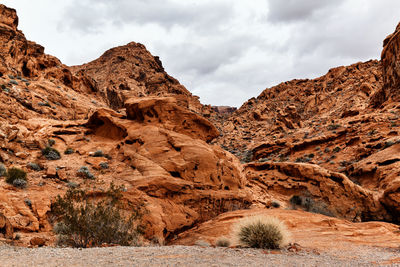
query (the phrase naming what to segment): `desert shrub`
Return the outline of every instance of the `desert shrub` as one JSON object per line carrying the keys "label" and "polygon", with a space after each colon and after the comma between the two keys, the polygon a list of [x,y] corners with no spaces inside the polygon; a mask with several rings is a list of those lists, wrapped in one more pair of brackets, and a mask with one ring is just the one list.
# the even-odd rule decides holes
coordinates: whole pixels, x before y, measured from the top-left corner
{"label": "desert shrub", "polygon": [[48,146],[52,147],[56,142],[54,139],[48,139]]}
{"label": "desert shrub", "polygon": [[26,180],[22,179],[15,179],[12,183],[14,187],[21,188],[26,188],[27,182]]}
{"label": "desert shrub", "polygon": [[384,149],[389,147],[395,144],[395,142],[391,141],[386,141],[384,144]]}
{"label": "desert shrub", "polygon": [[87,166],[82,166],[82,168],[81,166],[77,172],[77,174],[81,177],[85,179],[95,179],[94,175],[92,174]]}
{"label": "desert shrub", "polygon": [[13,167],[11,168],[9,168],[6,175],[6,182],[15,186],[16,187],[24,188],[26,185],[26,177],[27,175],[25,171],[19,168]]}
{"label": "desert shrub", "polygon": [[329,210],[326,203],[321,201],[316,201],[312,198],[308,196],[305,196],[293,195],[289,201],[292,206],[293,210],[299,207],[304,210],[309,212],[322,214],[327,216],[334,217],[335,217],[333,213]]}
{"label": "desert shrub", "polygon": [[47,102],[39,102],[38,105],[41,106],[51,107],[52,106],[48,103],[50,102],[45,101]]}
{"label": "desert shrub", "polygon": [[272,249],[277,249],[281,248],[287,244],[289,239],[289,233],[286,227],[283,222],[278,219],[274,217],[266,216],[253,216],[244,219],[240,221],[236,226],[236,235],[238,238],[240,244],[246,246],[253,248]]}
{"label": "desert shrub", "polygon": [[106,162],[102,162],[98,165],[103,169],[108,169],[109,167],[108,163]]}
{"label": "desert shrub", "polygon": [[242,155],[241,159],[241,163],[248,163],[252,161],[253,155],[253,151],[251,150],[246,150]]}
{"label": "desert shrub", "polygon": [[208,242],[203,240],[197,240],[194,244],[194,245],[204,247],[209,247],[212,245]]}
{"label": "desert shrub", "polygon": [[341,148],[340,150],[340,147],[335,147],[332,151],[333,153],[337,153],[340,152]]}
{"label": "desert shrub", "polygon": [[221,247],[229,247],[231,243],[229,239],[225,237],[223,237],[219,238],[216,242],[216,246]]}
{"label": "desert shrub", "polygon": [[80,186],[77,184],[77,183],[69,181],[67,184],[68,187],[74,189]]}
{"label": "desert shrub", "polygon": [[0,177],[5,176],[7,172],[6,168],[4,164],[0,163]]}
{"label": "desert shrub", "polygon": [[36,163],[31,162],[27,164],[27,167],[33,170],[37,171],[41,171],[41,167]]}
{"label": "desert shrub", "polygon": [[296,158],[295,162],[302,163],[307,163],[311,161],[312,161],[312,157],[311,159],[308,155],[304,155],[304,156]]}
{"label": "desert shrub", "polygon": [[331,124],[327,126],[327,129],[331,131],[335,130],[341,127],[341,125],[337,124]]}
{"label": "desert shrub", "polygon": [[9,83],[11,84],[18,85],[18,82],[14,80],[10,80]]}
{"label": "desert shrub", "polygon": [[66,193],[64,197],[58,196],[51,207],[58,223],[54,227],[53,231],[58,235],[58,241],[60,245],[65,245],[75,247],[82,247],[99,246],[103,244],[117,244],[126,246],[131,245],[138,245],[140,236],[143,232],[143,228],[140,221],[144,211],[143,205],[139,205],[134,207],[130,207],[132,215],[127,219],[122,212],[120,200],[122,196],[121,188],[117,188],[112,185],[104,194],[103,200],[95,202],[87,191],[76,189],[69,189]]}
{"label": "desert shrub", "polygon": [[30,199],[26,198],[25,200],[24,198],[24,202],[27,206],[31,207],[32,205],[32,203]]}
{"label": "desert shrub", "polygon": [[46,147],[46,148],[42,150],[42,155],[44,155],[46,159],[51,160],[57,160],[61,158],[61,156],[58,150],[49,146]]}
{"label": "desert shrub", "polygon": [[104,155],[102,151],[103,150],[98,150],[94,152],[92,156],[95,157],[103,157]]}
{"label": "desert shrub", "polygon": [[71,154],[75,153],[74,149],[71,148],[67,148],[64,152],[64,154]]}
{"label": "desert shrub", "polygon": [[276,201],[272,201],[271,204],[272,207],[276,208],[280,208],[281,205],[280,202]]}

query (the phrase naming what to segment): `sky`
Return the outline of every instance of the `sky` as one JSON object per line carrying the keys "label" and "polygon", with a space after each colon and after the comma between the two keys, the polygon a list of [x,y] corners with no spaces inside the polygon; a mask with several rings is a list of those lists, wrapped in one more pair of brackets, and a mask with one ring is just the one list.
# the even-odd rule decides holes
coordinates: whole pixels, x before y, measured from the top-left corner
{"label": "sky", "polygon": [[166,71],[181,82],[192,93],[199,96],[203,104],[239,106],[252,97],[257,97],[264,89],[295,78],[315,78],[325,74],[330,68],[380,58],[383,39],[392,32],[400,21],[400,0],[394,0],[185,0],[65,0],[61,1],[47,0],[5,0],[0,2],[16,9],[19,17],[19,29],[23,31],[27,38],[44,46],[46,53],[56,56],[66,65],[79,65],[96,59],[108,49],[134,41],[144,44],[153,55],[159,56]]}

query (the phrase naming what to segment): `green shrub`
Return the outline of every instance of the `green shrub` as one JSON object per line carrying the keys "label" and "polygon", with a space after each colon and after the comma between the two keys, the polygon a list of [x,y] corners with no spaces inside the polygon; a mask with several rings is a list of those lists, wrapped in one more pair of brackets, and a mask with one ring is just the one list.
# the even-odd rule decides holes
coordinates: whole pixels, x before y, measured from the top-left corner
{"label": "green shrub", "polygon": [[55,201],[51,206],[52,211],[56,217],[58,222],[54,227],[53,231],[58,235],[58,241],[60,245],[65,245],[75,247],[84,247],[99,246],[103,244],[135,245],[139,245],[139,238],[143,231],[140,221],[142,215],[144,211],[143,205],[139,205],[134,207],[130,207],[130,214],[133,214],[128,218],[124,217],[120,206],[120,200],[122,196],[121,188],[117,188],[112,185],[104,194],[104,199],[100,201],[95,201],[90,199],[91,196],[86,191],[77,189],[69,189],[64,197],[58,196]]}
{"label": "green shrub", "polygon": [[340,152],[341,148],[340,150],[340,147],[335,147],[332,151],[333,153],[337,153]]}
{"label": "green shrub", "polygon": [[102,151],[103,150],[98,150],[93,153],[93,157],[103,157],[104,155]]}
{"label": "green shrub", "polygon": [[79,176],[85,179],[95,179],[94,175],[92,174],[87,166],[82,166],[77,172],[78,176]]}
{"label": "green shrub", "polygon": [[38,105],[41,106],[51,107],[50,103],[46,101],[47,102],[39,102]]}
{"label": "green shrub", "polygon": [[72,189],[78,188],[80,186],[76,183],[71,181],[70,180],[67,184],[68,187]]}
{"label": "green shrub", "polygon": [[36,163],[31,162],[27,164],[27,167],[33,170],[37,171],[41,171],[41,167]]}
{"label": "green shrub", "polygon": [[109,167],[108,163],[106,162],[102,162],[98,165],[103,169],[108,169]]}
{"label": "green shrub", "polygon": [[278,219],[274,217],[266,216],[254,216],[243,219],[239,222],[236,227],[236,235],[241,245],[253,248],[272,249],[277,249],[281,248],[287,244],[289,237],[289,233],[285,225]]}
{"label": "green shrub", "polygon": [[48,146],[52,147],[56,142],[54,139],[48,139]]}
{"label": "green shrub", "polygon": [[22,179],[15,179],[12,184],[13,184],[14,187],[21,188],[26,188],[27,182],[26,180]]}
{"label": "green shrub", "polygon": [[225,237],[221,237],[223,238],[219,238],[216,242],[216,246],[221,247],[229,247],[231,243],[229,239]]}
{"label": "green shrub", "polygon": [[341,125],[337,124],[331,124],[327,126],[327,129],[331,131],[335,130],[341,127]]}
{"label": "green shrub", "polygon": [[71,148],[67,148],[64,152],[64,154],[71,154],[75,153],[74,149]]}
{"label": "green shrub", "polygon": [[11,168],[9,168],[6,175],[6,182],[15,186],[16,187],[24,188],[26,185],[26,177],[27,175],[25,171],[19,168],[13,167]]}
{"label": "green shrub", "polygon": [[272,207],[276,208],[280,208],[281,206],[280,202],[276,201],[272,201],[271,204]]}
{"label": "green shrub", "polygon": [[43,155],[49,160],[57,160],[61,158],[61,156],[58,150],[49,146],[46,147],[46,148],[42,150],[42,155]]}
{"label": "green shrub", "polygon": [[329,210],[325,202],[320,201],[316,201],[312,198],[308,196],[303,196],[293,195],[289,201],[292,206],[293,210],[299,207],[304,210],[309,212],[322,214],[327,216],[334,217],[335,217],[333,213]]}
{"label": "green shrub", "polygon": [[5,176],[7,172],[6,168],[4,164],[0,163],[0,177]]}

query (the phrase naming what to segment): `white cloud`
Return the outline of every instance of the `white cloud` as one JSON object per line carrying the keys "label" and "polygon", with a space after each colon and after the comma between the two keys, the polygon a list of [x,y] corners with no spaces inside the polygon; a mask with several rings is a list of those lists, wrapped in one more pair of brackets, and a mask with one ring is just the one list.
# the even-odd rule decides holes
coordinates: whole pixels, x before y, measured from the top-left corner
{"label": "white cloud", "polygon": [[400,0],[340,0],[336,1],[320,0],[259,0],[245,1],[223,0],[79,0],[54,1],[4,0],[5,4],[16,8],[20,17],[20,27],[28,38],[45,46],[46,52],[57,56],[65,63],[70,65],[81,64],[94,59],[101,55],[106,49],[133,41],[144,43],[151,53],[160,57],[167,72],[175,77],[191,91],[201,97],[201,101],[206,104],[239,106],[248,99],[256,96],[265,88],[293,78],[312,78],[326,73],[329,68],[379,57],[383,39],[392,32],[400,19]]}

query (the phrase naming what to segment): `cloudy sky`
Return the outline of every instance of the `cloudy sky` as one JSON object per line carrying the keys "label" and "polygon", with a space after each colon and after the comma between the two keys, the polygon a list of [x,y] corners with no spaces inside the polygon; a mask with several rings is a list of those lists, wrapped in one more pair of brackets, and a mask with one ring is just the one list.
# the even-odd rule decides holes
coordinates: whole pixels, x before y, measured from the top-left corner
{"label": "cloudy sky", "polygon": [[152,54],[160,57],[167,72],[176,78],[193,93],[199,96],[203,104],[240,106],[246,100],[259,94],[263,89],[294,78],[314,78],[324,74],[332,67],[379,58],[383,39],[394,30],[400,19],[400,0],[394,0],[199,0],[66,0],[62,1],[46,0],[6,0],[0,2],[17,10],[20,20],[19,28],[24,32],[27,38],[45,46],[47,53],[59,57],[66,65],[79,65],[95,59],[107,49],[133,41],[145,44]]}

